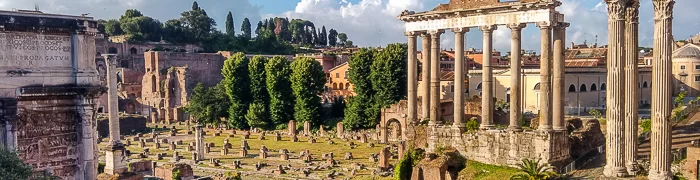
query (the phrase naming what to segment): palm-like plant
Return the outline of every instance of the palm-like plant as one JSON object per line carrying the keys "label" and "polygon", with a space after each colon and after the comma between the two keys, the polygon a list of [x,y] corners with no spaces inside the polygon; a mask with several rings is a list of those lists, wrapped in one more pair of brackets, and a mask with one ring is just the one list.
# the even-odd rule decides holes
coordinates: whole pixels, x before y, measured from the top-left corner
{"label": "palm-like plant", "polygon": [[540,164],[540,160],[535,160],[523,159],[521,163],[517,165],[521,172],[515,174],[510,177],[510,180],[545,180],[556,179],[558,175],[556,172],[553,172],[551,167]]}

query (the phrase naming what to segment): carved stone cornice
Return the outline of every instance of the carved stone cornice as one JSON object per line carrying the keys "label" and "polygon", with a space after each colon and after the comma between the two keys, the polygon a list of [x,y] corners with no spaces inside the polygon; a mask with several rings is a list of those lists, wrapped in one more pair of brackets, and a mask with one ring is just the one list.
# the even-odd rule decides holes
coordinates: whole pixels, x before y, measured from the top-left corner
{"label": "carved stone cornice", "polygon": [[672,0],[652,0],[652,1],[654,8],[654,19],[659,20],[672,18],[673,16],[673,7],[676,1]]}
{"label": "carved stone cornice", "polygon": [[526,27],[526,23],[512,23],[514,24],[510,24],[506,25],[508,28],[514,31],[519,31]]}
{"label": "carved stone cornice", "polygon": [[482,32],[487,33],[487,32],[490,33],[494,31],[495,30],[497,30],[497,26],[495,25],[483,25],[485,26],[480,26],[479,28]]}
{"label": "carved stone cornice", "polygon": [[606,3],[608,8],[607,8],[610,21],[611,20],[625,20],[626,10],[625,1],[623,0],[605,0]]}
{"label": "carved stone cornice", "polygon": [[451,28],[452,32],[457,33],[465,33],[470,31],[470,28],[464,27],[460,28],[453,28],[452,29]]}
{"label": "carved stone cornice", "polygon": [[[407,22],[412,22],[439,19],[474,16],[474,15],[493,14],[505,13],[519,11],[552,10],[561,5],[561,2],[555,0],[551,1],[527,0],[529,2],[514,2],[498,3],[498,5],[490,6],[473,7],[465,8],[447,8],[443,9],[437,8],[431,11],[419,12],[404,10],[397,18],[402,21]],[[477,4],[483,5],[483,1]]]}

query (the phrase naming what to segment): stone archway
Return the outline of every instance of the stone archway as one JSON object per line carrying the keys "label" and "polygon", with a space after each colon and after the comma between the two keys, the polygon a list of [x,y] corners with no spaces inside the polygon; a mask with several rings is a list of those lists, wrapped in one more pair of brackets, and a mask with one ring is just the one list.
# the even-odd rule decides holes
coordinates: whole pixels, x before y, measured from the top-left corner
{"label": "stone archway", "polygon": [[402,125],[400,121],[392,118],[393,119],[389,119],[387,123],[386,129],[388,140],[394,142],[402,140]]}

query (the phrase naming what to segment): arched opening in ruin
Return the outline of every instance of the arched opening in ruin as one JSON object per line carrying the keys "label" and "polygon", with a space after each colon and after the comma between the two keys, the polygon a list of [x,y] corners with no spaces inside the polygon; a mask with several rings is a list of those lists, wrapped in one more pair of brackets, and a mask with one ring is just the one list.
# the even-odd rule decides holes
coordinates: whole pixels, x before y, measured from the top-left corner
{"label": "arched opening in ruin", "polygon": [[136,55],[137,53],[137,49],[132,47],[130,50],[130,52],[132,55]]}
{"label": "arched opening in ruin", "polygon": [[649,87],[647,81],[644,81],[642,87],[643,88],[648,88]]}
{"label": "arched opening in ruin", "polygon": [[113,47],[111,47],[108,49],[108,53],[111,54],[117,54],[118,52],[117,48]]}
{"label": "arched opening in ruin", "polygon": [[396,119],[392,118],[393,119],[389,119],[386,124],[387,132],[386,136],[387,136],[389,141],[400,141],[401,139],[402,130],[401,127],[402,127],[400,121]]}
{"label": "arched opening in ruin", "polygon": [[606,84],[605,83],[601,83],[600,88],[601,91],[605,91],[606,89]]}
{"label": "arched opening in ruin", "polygon": [[152,75],[151,80],[152,92],[157,92],[157,87],[156,89],[157,85],[156,76],[154,75]]}
{"label": "arched opening in ruin", "polygon": [[576,92],[576,88],[575,85],[571,84],[569,87],[568,92]]}
{"label": "arched opening in ruin", "polygon": [[590,88],[590,91],[597,91],[598,90],[596,85],[597,84],[593,83]]}
{"label": "arched opening in ruin", "polygon": [[582,92],[587,92],[587,89],[586,84],[581,84],[580,89],[579,91]]}

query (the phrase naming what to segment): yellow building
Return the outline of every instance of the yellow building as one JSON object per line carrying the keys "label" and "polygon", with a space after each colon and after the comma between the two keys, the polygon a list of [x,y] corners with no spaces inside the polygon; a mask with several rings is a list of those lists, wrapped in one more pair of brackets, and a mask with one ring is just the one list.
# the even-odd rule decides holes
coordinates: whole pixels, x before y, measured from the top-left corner
{"label": "yellow building", "polygon": [[674,82],[674,86],[677,87],[673,89],[674,96],[678,94],[683,91],[687,92],[686,96],[691,97],[695,97],[700,95],[700,46],[695,44],[689,43],[680,48],[676,49],[673,53],[672,59],[673,63],[672,71],[675,79]]}

